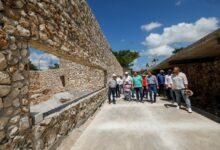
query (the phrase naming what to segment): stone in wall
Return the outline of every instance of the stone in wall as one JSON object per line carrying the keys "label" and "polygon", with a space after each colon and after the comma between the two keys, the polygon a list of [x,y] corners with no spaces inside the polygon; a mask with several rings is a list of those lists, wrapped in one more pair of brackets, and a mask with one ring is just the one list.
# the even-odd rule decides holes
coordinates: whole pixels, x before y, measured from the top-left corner
{"label": "stone in wall", "polygon": [[83,99],[79,102],[68,107],[63,110],[55,115],[51,116],[49,116],[42,122],[36,125],[33,129],[35,145],[36,150],[37,149],[47,149],[49,148],[63,136],[67,135],[70,131],[76,127],[77,127],[84,123],[97,109],[105,101],[106,97],[106,89],[102,89],[104,90],[100,91],[96,94],[94,94],[88,97]]}
{"label": "stone in wall", "polygon": [[219,104],[220,95],[219,90],[220,92],[220,60],[214,60],[216,61],[199,63],[183,64],[179,65],[182,70],[187,74],[189,82],[189,88],[193,90],[194,91],[194,95],[192,98],[192,104],[195,106],[214,114],[217,116],[220,116],[220,102]]}

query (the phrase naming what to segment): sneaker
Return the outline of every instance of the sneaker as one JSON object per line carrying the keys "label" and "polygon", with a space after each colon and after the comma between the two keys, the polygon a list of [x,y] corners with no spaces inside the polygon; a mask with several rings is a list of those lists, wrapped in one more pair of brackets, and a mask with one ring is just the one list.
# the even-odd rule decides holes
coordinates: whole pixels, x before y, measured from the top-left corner
{"label": "sneaker", "polygon": [[178,106],[175,108],[179,110],[181,108]]}
{"label": "sneaker", "polygon": [[192,109],[190,108],[188,108],[188,112],[191,113],[192,113]]}

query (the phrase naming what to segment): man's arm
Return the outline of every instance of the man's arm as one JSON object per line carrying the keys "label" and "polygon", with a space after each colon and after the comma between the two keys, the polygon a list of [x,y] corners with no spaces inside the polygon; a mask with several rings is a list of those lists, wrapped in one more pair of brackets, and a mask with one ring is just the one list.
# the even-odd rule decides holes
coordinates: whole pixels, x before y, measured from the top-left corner
{"label": "man's arm", "polygon": [[159,86],[158,81],[156,76],[154,76],[157,87],[159,90]]}
{"label": "man's arm", "polygon": [[186,76],[187,75],[183,73],[183,80],[185,88],[188,89],[188,80]]}

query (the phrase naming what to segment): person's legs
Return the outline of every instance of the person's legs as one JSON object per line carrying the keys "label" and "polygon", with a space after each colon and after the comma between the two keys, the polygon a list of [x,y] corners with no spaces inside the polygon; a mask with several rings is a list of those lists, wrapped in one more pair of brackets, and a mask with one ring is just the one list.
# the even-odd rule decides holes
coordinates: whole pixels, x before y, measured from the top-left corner
{"label": "person's legs", "polygon": [[172,94],[173,96],[172,90],[173,89],[170,88],[166,89],[167,93],[167,97],[169,101],[170,100],[173,104],[173,98]]}
{"label": "person's legs", "polygon": [[141,86],[139,89],[139,93],[141,101],[142,103],[143,101],[143,90]]}
{"label": "person's legs", "polygon": [[147,97],[147,88],[148,87],[144,86],[142,92],[143,90],[142,94],[143,92],[142,96],[143,95],[142,97],[144,98],[146,94]]}
{"label": "person's legs", "polygon": [[120,88],[121,90],[120,91],[122,95],[124,91],[123,90],[123,85],[120,85]]}
{"label": "person's legs", "polygon": [[131,91],[132,93],[132,98],[136,97],[134,95],[135,89],[133,87]]}
{"label": "person's legs", "polygon": [[113,102],[115,104],[116,91],[116,88],[112,88],[112,92]]}
{"label": "person's legs", "polygon": [[139,102],[139,91],[140,93],[139,88],[135,88],[136,96],[136,97]]}
{"label": "person's legs", "polygon": [[155,85],[153,85],[152,88],[154,95],[154,102],[156,102],[157,92],[157,86]]}
{"label": "person's legs", "polygon": [[165,96],[165,91],[164,84],[160,84],[159,87],[159,88],[158,92],[160,96]]}
{"label": "person's legs", "polygon": [[181,94],[181,90],[174,90],[174,91],[176,98],[176,100],[178,105],[177,109],[178,108],[181,106],[181,99],[182,95]]}
{"label": "person's legs", "polygon": [[166,96],[166,87],[164,83],[163,85],[163,92],[165,98]]}
{"label": "person's legs", "polygon": [[126,91],[124,92],[124,96],[125,98],[123,99],[128,100],[128,92]]}
{"label": "person's legs", "polygon": [[108,91],[108,95],[109,105],[111,102],[111,98],[112,92],[110,87]]}
{"label": "person's legs", "polygon": [[191,109],[191,102],[189,98],[185,95],[184,90],[181,90],[181,94],[185,102],[188,109]]}
{"label": "person's legs", "polygon": [[120,93],[119,95],[119,85],[117,83],[116,89],[115,93],[116,91],[116,97],[119,97]]}
{"label": "person's legs", "polygon": [[128,94],[128,100],[131,101],[131,91],[129,91]]}
{"label": "person's legs", "polygon": [[159,84],[159,88],[158,92],[159,96],[162,96],[162,91],[163,85],[161,84]]}
{"label": "person's legs", "polygon": [[149,89],[150,101],[153,102],[153,94],[152,85],[149,85]]}

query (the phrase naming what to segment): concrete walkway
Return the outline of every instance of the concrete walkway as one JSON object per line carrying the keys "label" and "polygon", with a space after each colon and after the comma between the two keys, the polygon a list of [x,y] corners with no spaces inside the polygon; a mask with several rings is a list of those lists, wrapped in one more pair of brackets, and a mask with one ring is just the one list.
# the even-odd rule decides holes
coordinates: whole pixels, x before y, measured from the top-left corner
{"label": "concrete walkway", "polygon": [[165,108],[164,104],[170,103],[163,101],[159,101],[155,104],[151,104],[146,101],[144,104],[135,102],[125,102],[121,100],[115,105],[111,105],[105,104],[88,127],[84,131],[76,142],[75,136],[70,134],[63,142],[58,149],[62,150],[203,150],[220,150],[220,125],[199,114],[195,113],[190,114],[184,110],[178,110],[174,107]]}

